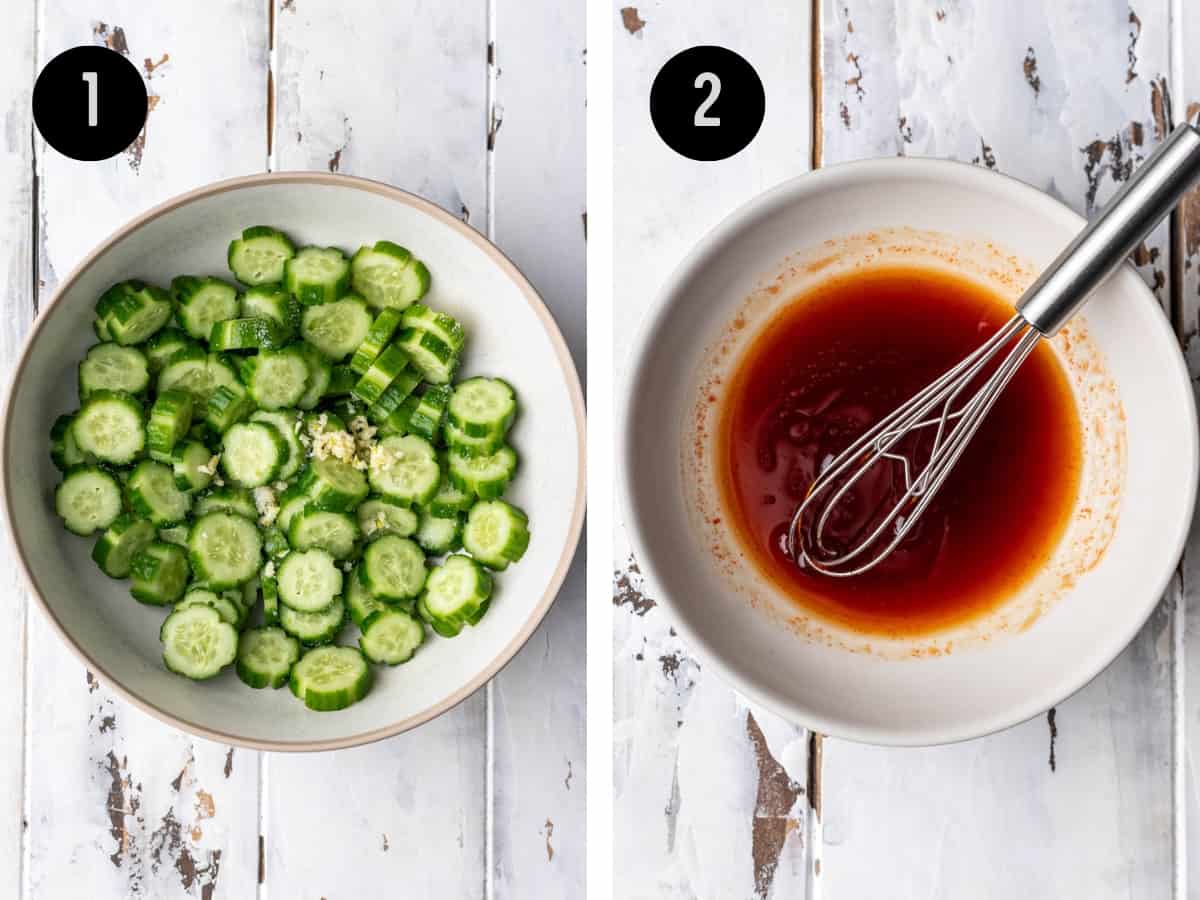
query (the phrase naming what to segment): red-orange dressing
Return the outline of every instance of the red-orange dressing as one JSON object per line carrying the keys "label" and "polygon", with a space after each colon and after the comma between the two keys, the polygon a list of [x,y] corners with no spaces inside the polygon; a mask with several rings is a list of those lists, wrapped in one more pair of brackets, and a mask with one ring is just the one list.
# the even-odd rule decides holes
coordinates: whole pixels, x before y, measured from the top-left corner
{"label": "red-orange dressing", "polygon": [[875,570],[838,580],[799,568],[787,554],[785,537],[791,516],[807,491],[822,460],[836,454],[864,430],[979,345],[1013,314],[1003,299],[978,283],[940,271],[909,266],[868,270],[832,279],[786,303],[745,351],[722,402],[717,459],[723,504],[742,544],[763,571],[800,606],[860,632],[908,636],[932,632],[990,611],[1018,591],[1051,557],[1064,532],[1075,502],[1081,469],[1080,427],[1070,384],[1051,348],[1041,343],[1003,393],[912,535]]}

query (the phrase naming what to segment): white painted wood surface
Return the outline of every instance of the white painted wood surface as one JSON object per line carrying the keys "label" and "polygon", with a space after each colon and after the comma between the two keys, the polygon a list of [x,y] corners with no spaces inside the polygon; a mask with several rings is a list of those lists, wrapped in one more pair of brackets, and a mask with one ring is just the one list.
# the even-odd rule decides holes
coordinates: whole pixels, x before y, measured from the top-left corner
{"label": "white painted wood surface", "polygon": [[[824,739],[810,778],[781,757],[793,779],[820,796],[821,817],[808,812],[806,862],[787,886],[746,885],[745,822],[729,798],[758,774],[729,711],[740,707],[728,689],[703,677],[631,565],[623,534],[616,537],[616,877],[626,896],[889,897],[1184,897],[1197,882],[1199,853],[1185,837],[1186,813],[1200,804],[1194,775],[1183,803],[1181,722],[1200,729],[1195,700],[1184,696],[1184,617],[1175,611],[1176,585],[1133,644],[1107,671],[1053,713],[986,739],[930,750],[893,750]],[[940,5],[872,0],[817,0],[820,78],[812,80],[805,38],[813,11],[664,1],[616,5],[616,284],[639,287],[618,299],[618,364],[645,304],[693,241],[738,203],[807,166],[808,154],[771,133],[772,118],[781,107],[790,138],[805,138],[812,120],[794,99],[812,84],[818,101],[815,156],[823,164],[898,153],[952,157],[994,167],[1049,191],[1085,214],[1103,204],[1158,139],[1169,117],[1170,84],[1182,81],[1185,42],[1172,35],[1181,8],[1165,0],[1137,3],[954,2]],[[740,51],[757,67],[767,88],[768,120],[752,147],[734,159],[706,166],[675,157],[655,136],[644,111],[650,78],[671,54],[697,43],[719,43]],[[1139,269],[1166,306],[1174,298],[1194,334],[1200,302],[1195,240],[1188,275],[1172,288],[1171,230],[1164,225],[1138,257]],[[689,796],[719,823],[678,850]],[[659,656],[685,679],[664,679]],[[1183,18],[1193,42],[1200,36],[1200,22]],[[1200,93],[1200,74],[1190,72],[1190,96]],[[1190,654],[1191,685],[1200,683],[1194,652]]]}
{"label": "white painted wood surface", "polygon": [[[0,69],[0,100],[5,126],[0,163],[6,311],[0,363],[10,366],[34,311],[34,259],[46,300],[60,275],[122,221],[172,194],[215,179],[276,167],[343,171],[384,180],[423,194],[493,235],[540,287],[578,356],[583,347],[583,8],[563,10],[547,0],[540,28],[520,27],[528,8],[513,1],[415,3],[399,17],[393,5],[365,0],[337,6],[278,0],[275,8],[231,2],[158,8],[123,0],[33,0],[7,20],[11,33]],[[0,698],[0,897],[358,897],[398,890],[409,896],[472,897],[583,896],[583,587],[578,566],[547,622],[492,687],[422,729],[366,748],[313,756],[253,753],[192,739],[125,705],[86,673],[33,610],[27,652],[21,627],[6,629],[0,647],[0,678],[14,687]],[[76,164],[33,139],[28,99],[35,71],[58,51],[84,43],[104,43],[128,55],[146,77],[153,104],[143,142],[107,163]],[[27,606],[9,564],[0,605],[9,621],[23,623]],[[489,79],[488,41],[512,55],[507,72]],[[504,104],[510,127],[488,149],[492,107]],[[548,96],[555,112],[554,140],[546,140],[543,121]]]}

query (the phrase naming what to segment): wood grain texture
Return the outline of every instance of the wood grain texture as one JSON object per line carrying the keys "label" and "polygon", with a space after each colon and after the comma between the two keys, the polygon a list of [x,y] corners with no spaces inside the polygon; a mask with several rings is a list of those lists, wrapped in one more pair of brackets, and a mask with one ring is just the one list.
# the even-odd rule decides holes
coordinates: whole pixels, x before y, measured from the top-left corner
{"label": "wood grain texture", "polygon": [[[38,614],[31,617],[29,669],[32,703],[28,718],[31,768],[28,781],[29,849],[26,879],[30,897],[174,897],[251,896],[257,887],[257,755],[190,738],[123,704],[86,672]],[[47,0],[41,7],[39,65],[74,44],[102,43],[128,56],[146,78],[152,105],[144,133],[127,152],[102,163],[78,164],[39,143],[38,248],[42,298],[50,296],[57,278],[106,235],[134,214],[176,193],[209,181],[262,168],[264,155],[266,12],[230,0],[157,14],[129,0],[99,3]]]}
{"label": "wood grain texture", "polygon": [[[535,285],[556,318],[583,378],[586,328],[585,263],[585,4],[555,0],[497,0],[493,8],[491,57],[495,80],[490,129],[492,203],[488,234]],[[580,551],[556,602],[537,633],[492,683],[493,897],[585,897],[585,834],[586,608],[585,559]]]}
{"label": "wood grain texture", "polygon": [[[35,311],[36,295],[33,272],[33,152],[30,98],[32,86],[34,43],[34,5],[25,3],[7,17],[8,50],[0,59],[0,115],[3,121],[0,151],[0,284],[4,285],[3,306],[5,314],[0,322],[0,372],[10,374]],[[26,662],[28,599],[6,536],[0,534],[0,619],[13,625],[0,633],[0,683],[6,686],[0,698],[0,810],[0,896],[19,897],[23,875],[25,747]]]}
{"label": "wood grain texture", "polygon": [[[940,749],[899,751],[825,740],[822,891],[831,896],[953,896],[1166,897],[1173,888],[1172,823],[1173,604],[1162,604],[1133,643],[1103,674],[1054,712],[992,737]],[[1124,2],[1045,4],[1032,2],[947,4],[943,9],[887,2],[823,2],[824,162],[895,153],[951,157],[998,169],[1046,190],[1085,215],[1101,207],[1160,138],[1167,124],[1168,5],[1164,0],[1127,6]],[[1164,225],[1138,256],[1139,270],[1165,303],[1169,297],[1168,230]]]}
{"label": "wood grain texture", "polygon": [[[670,271],[705,231],[754,194],[809,168],[809,65],[810,12],[806,5],[783,6],[762,0],[740,4],[660,1],[634,5],[614,4],[614,203],[615,363],[617,397],[623,393],[627,354],[644,312]],[[615,895],[624,898],[799,897],[807,891],[807,733],[761,710],[750,707],[720,680],[708,675],[671,627],[669,616],[655,604],[653,585],[644,585],[623,533],[618,526],[614,580],[614,815]],[[688,161],[667,148],[654,132],[645,109],[652,79],[668,58],[690,45],[716,42],[739,52],[754,65],[767,88],[768,112],[756,140],[739,155],[716,164]]]}

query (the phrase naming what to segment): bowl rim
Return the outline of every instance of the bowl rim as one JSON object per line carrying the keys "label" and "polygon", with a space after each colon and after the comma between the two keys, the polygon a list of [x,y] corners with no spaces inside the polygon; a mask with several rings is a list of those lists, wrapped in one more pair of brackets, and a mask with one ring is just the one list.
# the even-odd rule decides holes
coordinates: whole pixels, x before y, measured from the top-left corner
{"label": "bowl rim", "polygon": [[[49,301],[40,308],[25,338],[0,409],[0,485],[4,521],[24,585],[62,640],[99,679],[123,699],[166,724],[200,737],[247,749],[282,752],[320,752],[368,744],[408,731],[433,719],[462,702],[497,675],[537,630],[557,597],[576,552],[581,537],[586,500],[586,411],[578,373],[555,317],[522,271],[490,239],[427,199],[384,182],[346,174],[288,170],[233,177],[217,181],[180,193],[131,218],[88,252],[59,283]],[[371,192],[414,208],[458,233],[484,252],[515,285],[538,318],[551,343],[570,396],[577,442],[577,475],[572,512],[563,549],[540,600],[520,630],[474,678],[450,696],[420,712],[383,727],[333,739],[285,741],[255,739],[204,726],[147,701],[112,675],[67,631],[44,598],[25,557],[25,551],[14,525],[10,486],[12,474],[7,463],[11,427],[10,406],[39,333],[64,294],[97,259],[125,237],[162,216],[193,201],[245,188],[292,183],[318,184]]]}
{"label": "bowl rim", "polygon": [[[634,428],[634,385],[644,382],[640,372],[647,365],[654,338],[681,288],[712,260],[727,240],[753,226],[753,219],[794,203],[814,192],[866,179],[923,177],[941,179],[969,190],[998,193],[1025,201],[1037,215],[1082,229],[1087,221],[1059,199],[1013,176],[962,161],[924,157],[895,157],[857,160],[825,166],[788,179],[756,195],[726,215],[696,242],[660,287],[625,359],[619,420],[618,479],[624,524],[641,573],[657,599],[671,614],[683,639],[722,680],[751,700],[787,720],[824,735],[868,744],[917,747],[949,744],[991,735],[1032,719],[1078,692],[1109,667],[1135,638],[1159,604],[1177,568],[1189,534],[1194,513],[1173,524],[1173,531],[1160,536],[1171,545],[1174,563],[1146,583],[1154,588],[1127,630],[1115,631],[1104,645],[1081,660],[1068,674],[1020,704],[957,725],[901,729],[852,723],[819,714],[803,702],[760,685],[735,662],[726,660],[685,620],[659,579],[646,530],[642,526],[634,476],[638,448]],[[1151,321],[1174,349],[1169,366],[1185,388],[1183,414],[1196,421],[1197,408],[1186,363],[1169,320],[1160,314]],[[1200,473],[1200,431],[1184,428],[1188,460],[1185,509],[1194,510]],[[1161,309],[1161,305],[1127,261],[1109,278],[1131,275],[1142,300]]]}

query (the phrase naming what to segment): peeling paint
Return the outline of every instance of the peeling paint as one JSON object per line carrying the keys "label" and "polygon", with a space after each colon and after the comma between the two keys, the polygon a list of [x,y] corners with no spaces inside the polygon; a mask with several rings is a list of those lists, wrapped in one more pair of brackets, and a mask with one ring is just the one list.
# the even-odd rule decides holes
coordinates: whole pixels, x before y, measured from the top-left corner
{"label": "peeling paint", "polygon": [[283,0],[280,7],[281,11],[295,12],[295,0]]}
{"label": "peeling paint", "polygon": [[382,841],[382,848],[383,852],[389,852],[390,846],[388,836],[385,832],[381,835]]}
{"label": "peeling paint", "polygon": [[634,557],[630,554],[624,570],[617,569],[614,573],[614,606],[629,608],[636,615],[643,616],[656,606],[656,602],[644,594],[640,569]]}
{"label": "peeling paint", "polygon": [[1048,762],[1052,772],[1056,772],[1056,743],[1058,732],[1056,722],[1056,707],[1051,707],[1047,713],[1047,720],[1050,738],[1049,755]]}
{"label": "peeling paint", "polygon": [[233,760],[234,748],[230,747],[227,752],[223,770],[224,777],[227,779],[231,776],[233,769]]}
{"label": "peeling paint", "polygon": [[1127,84],[1133,81],[1137,78],[1136,66],[1137,64],[1136,45],[1141,33],[1141,20],[1131,8],[1128,18],[1130,38],[1127,53],[1128,65],[1125,80]]}
{"label": "peeling paint", "polygon": [[110,26],[106,23],[101,21],[94,23],[92,30],[93,36],[101,43],[110,49],[127,56],[130,54],[124,29],[120,26]]}
{"label": "peeling paint", "polygon": [[573,777],[573,771],[571,762],[568,758],[567,763],[567,772],[564,781],[564,788],[569,791],[571,788],[571,781]]}
{"label": "peeling paint", "polygon": [[646,21],[639,16],[638,8],[631,6],[620,8],[620,13],[622,20],[622,24],[629,34],[637,34],[646,26]]}
{"label": "peeling paint", "polygon": [[756,801],[752,824],[752,850],[754,870],[755,894],[761,900],[765,900],[769,897],[781,854],[789,833],[801,824],[795,807],[803,792],[802,786],[793,780],[771,753],[765,736],[751,712],[747,712],[745,727],[754,751],[758,776]]}
{"label": "peeling paint", "polygon": [[499,104],[493,103],[491,111],[489,128],[487,135],[486,147],[488,151],[494,150],[497,135],[502,125],[504,112],[503,107]]}
{"label": "peeling paint", "polygon": [[912,143],[913,138],[912,129],[906,116],[900,116],[898,119],[898,130],[900,138],[903,143]]}
{"label": "peeling paint", "polygon": [[116,848],[109,858],[115,867],[120,868],[124,863],[130,846],[129,817],[136,815],[140,805],[140,798],[132,790],[131,780],[123,772],[126,765],[125,761],[119,762],[113,750],[109,750],[106,754],[102,765],[111,780],[107,797],[107,811],[110,824],[109,832],[116,844]]}
{"label": "peeling paint", "polygon": [[548,862],[552,862],[555,854],[555,850],[551,844],[551,839],[554,832],[554,824],[550,818],[547,818],[543,827],[543,833],[545,837],[545,846],[547,854],[547,858]]}
{"label": "peeling paint", "polygon": [[155,71],[160,67],[170,61],[170,54],[164,52],[157,62],[148,57],[144,58],[143,67],[148,79],[152,78]]}
{"label": "peeling paint", "polygon": [[98,689],[99,684],[94,675],[90,670],[86,670],[86,680],[89,694],[93,693]]}
{"label": "peeling paint", "polygon": [[349,123],[348,117],[343,116],[343,132],[344,136],[342,144],[336,148],[334,152],[329,159],[327,166],[330,173],[335,173],[340,171],[341,160],[343,152],[347,149],[352,137],[352,128]]}
{"label": "peeling paint", "polygon": [[861,101],[865,99],[865,90],[862,84],[863,78],[863,72],[860,63],[860,58],[858,54],[852,52],[847,54],[846,61],[854,67],[855,74],[845,80],[846,85],[854,88],[857,99]]}
{"label": "peeling paint", "polygon": [[1155,127],[1155,139],[1160,142],[1166,135],[1170,129],[1170,123],[1172,119],[1169,90],[1164,76],[1151,81],[1151,112]]}
{"label": "peeling paint", "polygon": [[1034,93],[1035,97],[1040,94],[1041,84],[1041,80],[1037,68],[1037,62],[1034,49],[1031,45],[1028,49],[1022,65],[1024,77],[1026,82],[1030,86]]}

